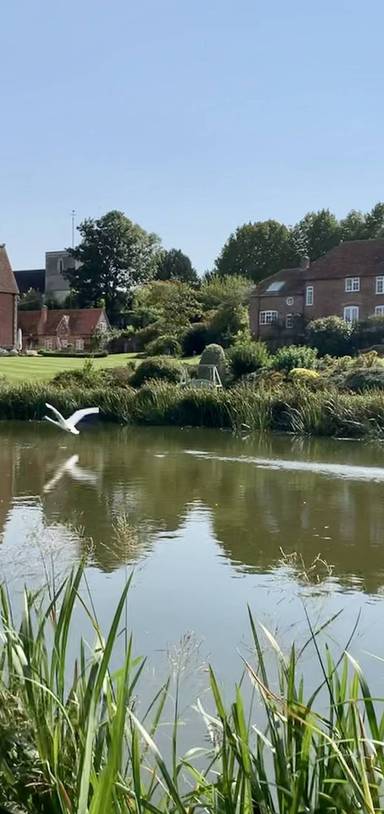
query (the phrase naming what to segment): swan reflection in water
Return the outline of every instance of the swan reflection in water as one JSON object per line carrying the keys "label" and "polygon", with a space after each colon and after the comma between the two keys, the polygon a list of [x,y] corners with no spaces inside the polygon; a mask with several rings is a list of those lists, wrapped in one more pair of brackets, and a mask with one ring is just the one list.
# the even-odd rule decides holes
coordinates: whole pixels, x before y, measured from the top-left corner
{"label": "swan reflection in water", "polygon": [[91,471],[78,466],[79,459],[79,455],[76,454],[69,457],[57,470],[54,476],[44,485],[43,489],[44,493],[48,493],[52,491],[62,479],[64,475],[68,475],[75,481],[92,485],[96,485],[97,481],[97,474]]}

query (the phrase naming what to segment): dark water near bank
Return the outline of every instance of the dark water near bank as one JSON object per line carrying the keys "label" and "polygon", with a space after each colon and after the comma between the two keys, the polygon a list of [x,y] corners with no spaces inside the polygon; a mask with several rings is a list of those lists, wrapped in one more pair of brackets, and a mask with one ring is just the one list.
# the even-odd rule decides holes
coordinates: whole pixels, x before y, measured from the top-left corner
{"label": "dark water near bank", "polygon": [[90,427],[75,439],[42,424],[0,424],[0,570],[13,592],[18,593],[25,580],[40,585],[52,571],[59,575],[82,553],[87,553],[89,585],[102,623],[108,623],[128,572],[136,568],[130,600],[130,624],[135,630],[136,651],[147,654],[155,672],[182,639],[196,665],[213,660],[222,679],[231,684],[241,674],[240,654],[248,654],[247,602],[257,617],[288,647],[293,640],[303,644],[308,634],[303,604],[316,627],[341,609],[341,616],[321,635],[343,648],[359,612],[362,616],[350,650],[367,663],[368,672],[382,671],[381,663],[369,659],[368,652],[384,656],[382,637],[384,569],[384,447],[347,441],[305,440],[274,436],[240,439],[218,431],[145,428]]}

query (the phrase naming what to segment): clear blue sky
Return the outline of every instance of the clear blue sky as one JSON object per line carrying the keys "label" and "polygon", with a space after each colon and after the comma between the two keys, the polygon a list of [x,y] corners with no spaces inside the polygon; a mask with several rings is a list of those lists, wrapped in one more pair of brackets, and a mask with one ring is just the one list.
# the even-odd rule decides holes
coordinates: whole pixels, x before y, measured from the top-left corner
{"label": "clear blue sky", "polygon": [[384,197],[383,0],[267,0],[56,0],[3,0],[1,18],[0,81],[0,242],[6,242],[14,268],[43,266],[44,251],[63,247],[71,241],[70,212],[75,207],[78,220],[97,216],[116,207],[147,229],[159,233],[166,247],[181,247],[200,271],[210,267],[230,232],[243,222],[273,217],[292,224],[308,210],[329,206],[340,216],[352,208],[368,209]]}

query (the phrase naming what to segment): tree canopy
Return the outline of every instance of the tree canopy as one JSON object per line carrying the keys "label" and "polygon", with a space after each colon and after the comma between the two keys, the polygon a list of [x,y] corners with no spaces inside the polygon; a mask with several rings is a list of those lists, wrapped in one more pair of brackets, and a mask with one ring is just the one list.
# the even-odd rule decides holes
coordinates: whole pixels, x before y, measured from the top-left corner
{"label": "tree canopy", "polygon": [[193,267],[190,258],[180,250],[173,248],[168,251],[164,250],[160,253],[159,258],[156,275],[156,279],[164,281],[169,281],[176,280],[188,283],[197,283],[199,279],[196,271]]}
{"label": "tree canopy", "polygon": [[134,286],[144,283],[153,278],[156,273],[160,242],[156,234],[149,233],[126,217],[122,212],[113,210],[98,219],[86,219],[79,225],[78,230],[82,238],[77,248],[67,250],[78,262],[74,269],[68,269],[65,274],[80,307],[91,307],[103,303],[112,323],[116,320],[118,313],[125,307]]}
{"label": "tree canopy", "polygon": [[294,267],[303,256],[308,256],[311,261],[315,260],[343,241],[380,238],[384,236],[384,203],[378,203],[367,214],[356,210],[351,210],[344,219],[339,220],[329,209],[308,212],[295,226],[287,226],[274,220],[243,224],[228,239],[215,263],[215,273],[221,275],[240,275],[256,282],[285,267]]}
{"label": "tree canopy", "polygon": [[222,276],[230,274],[245,277],[256,282],[274,273],[282,268],[294,265],[296,258],[294,245],[291,238],[291,233],[288,227],[274,220],[245,224],[237,229],[235,233],[231,234],[215,263],[216,272]]}

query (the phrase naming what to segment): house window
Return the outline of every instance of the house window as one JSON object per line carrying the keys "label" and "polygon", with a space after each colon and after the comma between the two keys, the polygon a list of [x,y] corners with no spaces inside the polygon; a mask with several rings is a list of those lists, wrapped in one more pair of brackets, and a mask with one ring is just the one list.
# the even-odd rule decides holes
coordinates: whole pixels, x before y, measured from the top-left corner
{"label": "house window", "polygon": [[58,261],[58,271],[61,275],[63,273],[64,267],[63,260],[61,257]]}
{"label": "house window", "polygon": [[294,303],[294,298],[292,297],[287,297],[286,299],[286,303],[288,306],[292,306]]}
{"label": "house window", "polygon": [[278,312],[274,310],[267,310],[265,311],[260,311],[259,316],[259,321],[260,325],[265,325],[270,324],[278,320]]}
{"label": "house window", "polygon": [[81,338],[75,340],[75,348],[77,351],[81,351],[84,350],[84,340]]}
{"label": "house window", "polygon": [[375,307],[375,316],[384,316],[384,305],[379,305]]}
{"label": "house window", "polygon": [[293,327],[293,320],[294,322],[293,314],[287,314],[286,317],[286,328],[288,329],[292,329]]}
{"label": "house window", "polygon": [[63,348],[67,348],[68,346],[68,340],[64,338],[60,340],[60,346]]}
{"label": "house window", "polygon": [[53,347],[53,345],[52,338],[46,338],[44,341],[44,345],[47,350],[51,350]]}
{"label": "house window", "polygon": [[344,320],[348,323],[352,323],[358,320],[359,318],[359,307],[357,306],[351,305],[353,306],[346,306],[344,309]]}
{"label": "house window", "polygon": [[384,294],[384,276],[377,276],[376,279],[376,294]]}
{"label": "house window", "polygon": [[314,287],[312,286],[307,286],[306,289],[306,306],[312,306],[314,301]]}
{"label": "house window", "polygon": [[345,279],[345,291],[351,293],[360,291],[360,278],[358,277],[348,277],[346,278]]}

